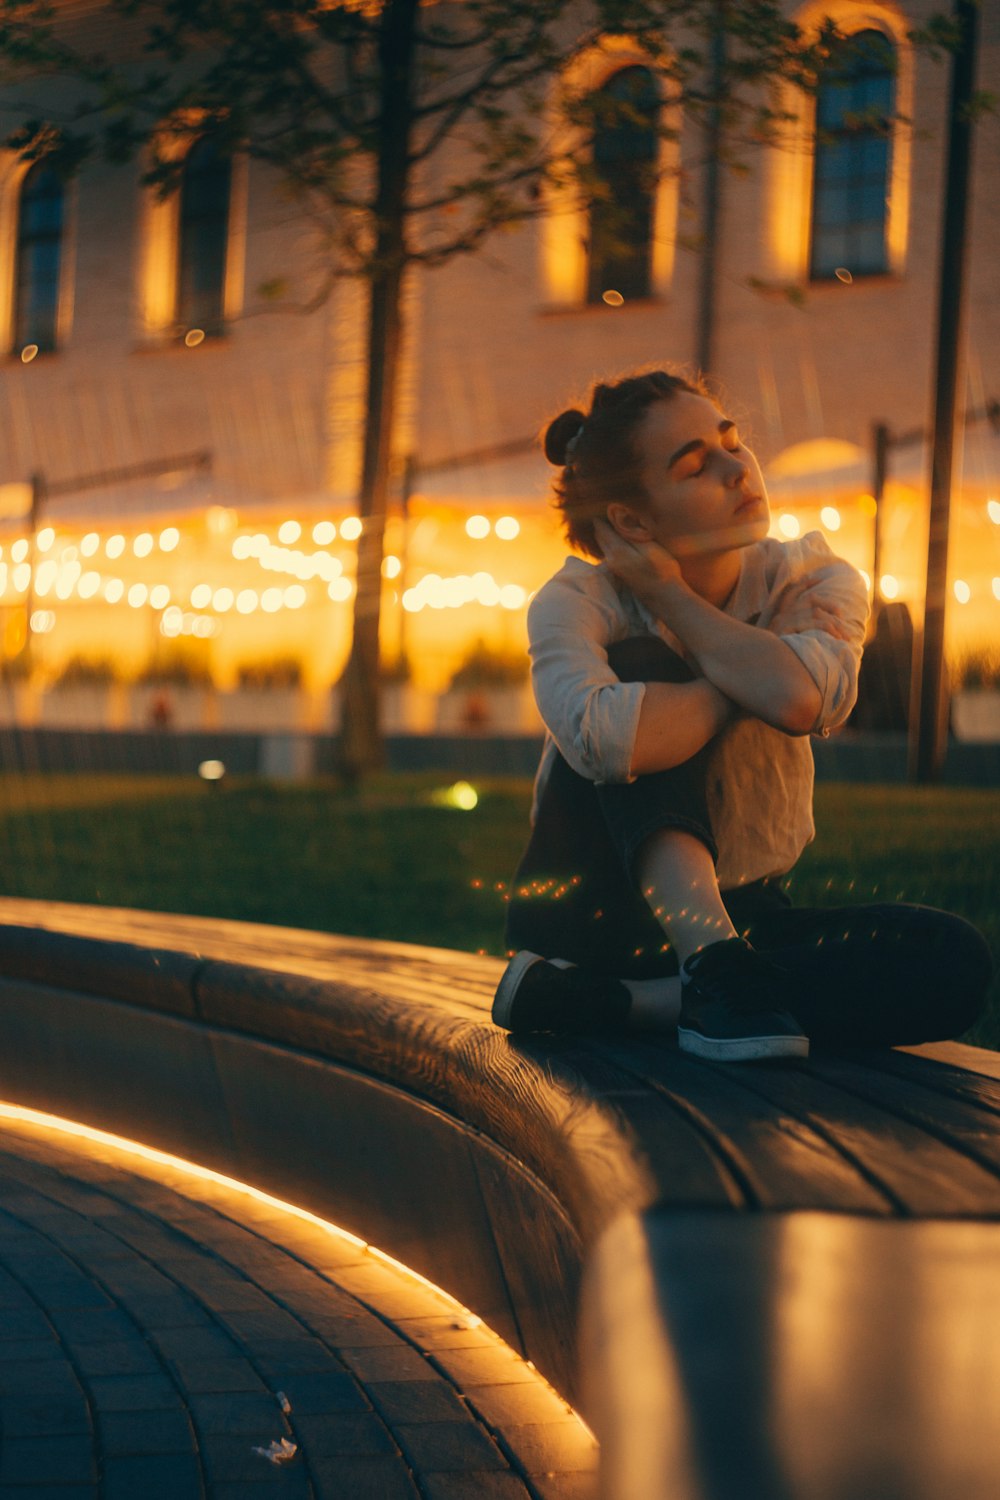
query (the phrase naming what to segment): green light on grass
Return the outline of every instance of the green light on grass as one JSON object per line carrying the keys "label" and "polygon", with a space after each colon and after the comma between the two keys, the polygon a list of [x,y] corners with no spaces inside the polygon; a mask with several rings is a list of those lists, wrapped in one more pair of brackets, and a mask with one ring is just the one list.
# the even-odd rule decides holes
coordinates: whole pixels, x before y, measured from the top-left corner
{"label": "green light on grass", "polygon": [[430,801],[436,806],[454,808],[467,811],[473,810],[478,804],[478,794],[468,782],[460,781],[447,788],[436,790],[430,794]]}

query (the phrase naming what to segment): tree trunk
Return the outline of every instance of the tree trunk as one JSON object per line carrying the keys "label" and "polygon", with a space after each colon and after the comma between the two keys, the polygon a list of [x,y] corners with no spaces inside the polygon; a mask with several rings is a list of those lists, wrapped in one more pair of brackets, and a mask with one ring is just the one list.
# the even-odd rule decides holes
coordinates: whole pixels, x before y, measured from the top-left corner
{"label": "tree trunk", "polygon": [[373,267],[369,319],[367,393],[359,512],[364,526],[358,545],[357,583],[351,652],[340,683],[341,715],[339,770],[350,781],[383,763],[379,707],[379,635],[383,549],[402,335],[402,289],[407,256],[406,213],[410,166],[415,39],[414,34],[419,0],[386,0],[382,13],[378,45],[381,79],[381,102],[375,214],[376,253]]}

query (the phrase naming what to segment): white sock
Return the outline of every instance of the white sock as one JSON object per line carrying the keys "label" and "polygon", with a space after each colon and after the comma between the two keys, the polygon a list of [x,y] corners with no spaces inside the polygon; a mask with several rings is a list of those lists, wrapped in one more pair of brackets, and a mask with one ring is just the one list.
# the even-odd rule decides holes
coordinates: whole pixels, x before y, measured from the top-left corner
{"label": "white sock", "polygon": [[679,977],[669,976],[661,978],[644,980],[621,980],[632,997],[632,1005],[629,1015],[630,1026],[639,1030],[663,1030],[676,1027],[680,1012],[681,996],[681,982]]}

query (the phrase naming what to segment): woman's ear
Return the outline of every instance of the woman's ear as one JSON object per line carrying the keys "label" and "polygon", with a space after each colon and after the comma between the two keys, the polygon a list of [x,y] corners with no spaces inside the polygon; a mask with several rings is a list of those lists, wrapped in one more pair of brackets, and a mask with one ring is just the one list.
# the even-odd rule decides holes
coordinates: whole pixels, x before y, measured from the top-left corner
{"label": "woman's ear", "polygon": [[653,539],[645,521],[639,513],[625,504],[616,502],[609,505],[607,511],[607,521],[624,540],[632,542],[646,542]]}

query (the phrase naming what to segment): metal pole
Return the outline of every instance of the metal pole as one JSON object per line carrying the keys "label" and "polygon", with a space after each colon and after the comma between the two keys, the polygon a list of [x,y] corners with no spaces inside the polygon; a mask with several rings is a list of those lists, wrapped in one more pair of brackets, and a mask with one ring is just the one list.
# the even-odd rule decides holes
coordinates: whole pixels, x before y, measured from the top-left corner
{"label": "metal pole", "polygon": [[711,42],[711,65],[713,100],[709,112],[706,132],[707,158],[705,165],[704,196],[702,210],[702,239],[698,304],[696,364],[703,374],[712,370],[715,354],[716,293],[720,215],[720,158],[722,147],[722,107],[721,100],[726,64],[725,4],[720,0],[714,10],[714,24]]}
{"label": "metal pole", "polygon": [[887,425],[883,423],[874,423],[872,429],[872,493],[875,506],[873,530],[872,585],[872,609],[870,630],[873,634],[881,602],[882,540],[882,507],[884,495],[890,437]]}
{"label": "metal pole", "polygon": [[950,504],[959,381],[972,141],[971,108],[975,76],[978,5],[975,0],[956,0],[953,14],[959,39],[953,56],[949,105],[949,131],[941,247],[936,362],[933,408],[930,513],[923,631],[915,655],[909,764],[911,778],[923,784],[940,780],[946,747],[948,707],[944,681],[944,646]]}

